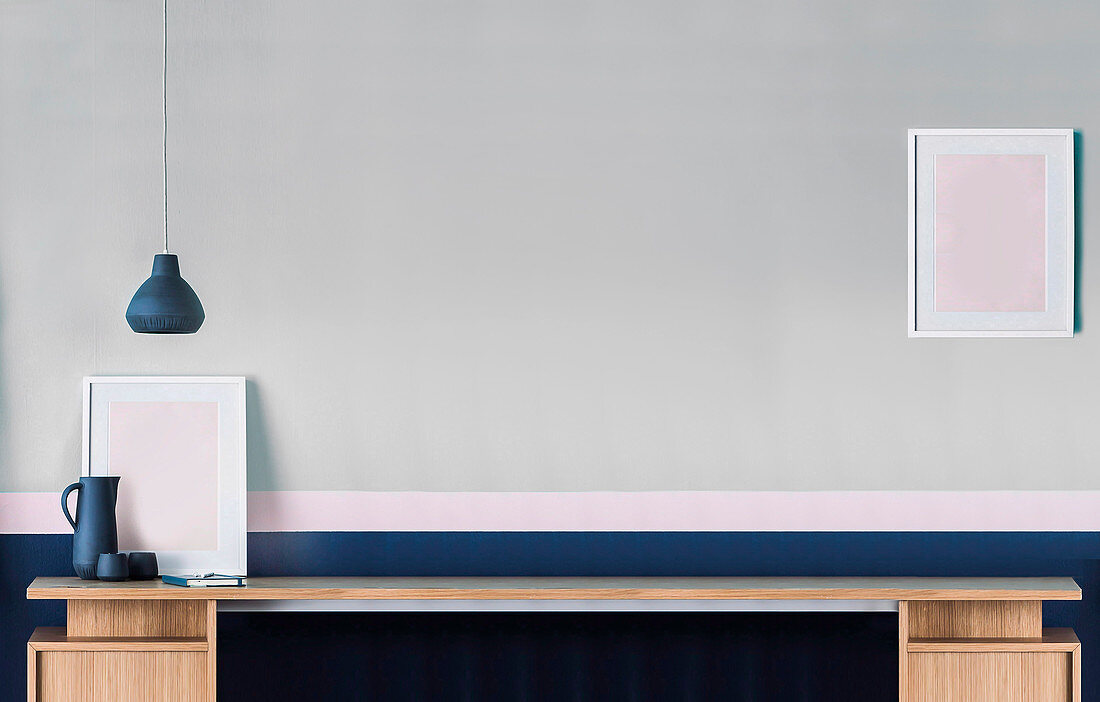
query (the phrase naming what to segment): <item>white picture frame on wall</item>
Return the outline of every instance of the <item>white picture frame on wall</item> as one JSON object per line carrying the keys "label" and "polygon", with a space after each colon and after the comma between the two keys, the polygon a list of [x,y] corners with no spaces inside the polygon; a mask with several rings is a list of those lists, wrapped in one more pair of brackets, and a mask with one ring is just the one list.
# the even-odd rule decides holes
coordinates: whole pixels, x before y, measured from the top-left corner
{"label": "white picture frame on wall", "polygon": [[155,551],[161,574],[212,572],[247,575],[246,445],[245,379],[241,377],[201,376],[96,376],[83,378],[82,476],[120,475],[116,513],[120,551]]}
{"label": "white picture frame on wall", "polygon": [[1074,134],[1072,129],[910,129],[908,135],[908,337],[1072,337],[1074,329]]}

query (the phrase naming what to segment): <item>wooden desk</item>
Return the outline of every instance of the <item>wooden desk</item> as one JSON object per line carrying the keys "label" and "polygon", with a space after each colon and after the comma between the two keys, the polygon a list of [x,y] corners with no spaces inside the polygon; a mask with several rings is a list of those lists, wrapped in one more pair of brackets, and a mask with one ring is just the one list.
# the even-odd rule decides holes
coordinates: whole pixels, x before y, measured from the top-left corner
{"label": "wooden desk", "polygon": [[1042,600],[1081,600],[1081,590],[1071,578],[708,578],[421,578],[403,578],[250,578],[246,588],[182,588],[155,582],[108,583],[67,578],[36,578],[26,591],[29,599],[67,599],[67,628],[38,628],[28,643],[28,700],[40,702],[67,700],[216,700],[216,622],[218,601],[385,601],[523,601],[546,600],[583,602],[672,601],[691,603],[743,600],[777,600],[788,601],[885,600],[899,603],[899,694],[902,702],[1051,700],[1081,702],[1080,645],[1071,629],[1042,629]]}

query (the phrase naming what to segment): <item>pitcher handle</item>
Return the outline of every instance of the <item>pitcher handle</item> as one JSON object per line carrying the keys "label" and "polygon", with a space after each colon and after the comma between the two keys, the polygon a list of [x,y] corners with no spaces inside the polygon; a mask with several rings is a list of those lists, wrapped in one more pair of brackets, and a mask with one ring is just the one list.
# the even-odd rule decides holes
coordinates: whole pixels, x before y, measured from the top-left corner
{"label": "pitcher handle", "polygon": [[70,493],[74,490],[80,490],[82,486],[80,482],[74,482],[64,489],[61,495],[61,506],[64,515],[72,526],[74,530],[77,528],[76,523],[70,514],[67,505],[67,499]]}

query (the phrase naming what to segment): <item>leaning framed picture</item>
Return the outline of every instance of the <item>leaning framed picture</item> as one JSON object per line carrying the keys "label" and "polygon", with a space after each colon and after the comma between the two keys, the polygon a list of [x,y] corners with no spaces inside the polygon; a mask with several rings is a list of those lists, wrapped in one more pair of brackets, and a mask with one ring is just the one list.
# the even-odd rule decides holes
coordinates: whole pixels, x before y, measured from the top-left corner
{"label": "leaning framed picture", "polygon": [[1071,337],[1074,329],[1074,138],[1073,129],[915,129],[908,132],[908,255],[908,333],[910,337]]}
{"label": "leaning framed picture", "polygon": [[91,476],[120,475],[116,513],[120,551],[155,551],[161,573],[213,572],[246,575],[246,448],[245,379],[240,377],[85,377],[83,383],[83,413],[82,474]]}

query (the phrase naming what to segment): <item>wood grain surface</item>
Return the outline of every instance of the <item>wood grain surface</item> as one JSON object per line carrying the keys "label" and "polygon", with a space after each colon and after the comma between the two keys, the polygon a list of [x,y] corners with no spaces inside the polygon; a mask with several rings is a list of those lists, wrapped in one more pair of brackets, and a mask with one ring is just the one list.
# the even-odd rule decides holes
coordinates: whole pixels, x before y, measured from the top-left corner
{"label": "wood grain surface", "polygon": [[206,637],[208,624],[206,606],[202,601],[161,601],[124,598],[108,600],[71,599],[68,603],[67,631],[70,636],[131,636],[162,637],[167,636]]}
{"label": "wood grain surface", "polygon": [[996,653],[928,652],[909,654],[910,702],[1070,702],[1073,696],[1072,667],[1072,655],[1067,653],[1002,652]]}
{"label": "wood grain surface", "polygon": [[37,651],[37,702],[198,702],[208,701],[206,654],[194,652],[131,652]]}
{"label": "wood grain surface", "polygon": [[1042,635],[1042,601],[978,601],[915,601],[908,604],[908,625],[910,638],[965,637],[1038,637]]}
{"label": "wood grain surface", "polygon": [[272,577],[250,578],[246,587],[185,588],[154,581],[112,583],[56,577],[39,577],[27,589],[28,599],[109,600],[264,600],[479,599],[496,600],[525,599],[586,599],[631,600],[693,599],[858,600],[1081,600],[1081,590],[1071,578],[830,578],[604,577],[584,578],[468,577],[443,578],[433,577]]}
{"label": "wood grain surface", "polygon": [[206,637],[114,637],[68,636],[64,627],[38,627],[34,632],[28,642],[30,648],[37,651],[181,651],[205,652],[210,648]]}
{"label": "wood grain surface", "polygon": [[916,652],[1061,652],[1070,653],[1080,647],[1080,642],[1072,629],[1066,628],[1045,629],[1042,637],[994,638],[913,638],[908,641],[907,651],[911,653]]}

